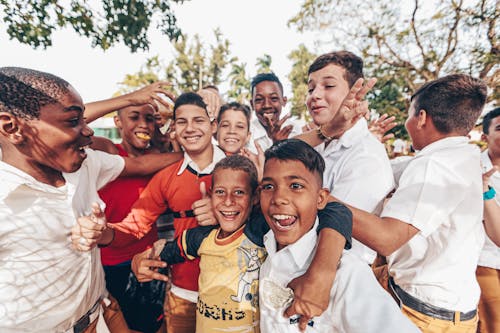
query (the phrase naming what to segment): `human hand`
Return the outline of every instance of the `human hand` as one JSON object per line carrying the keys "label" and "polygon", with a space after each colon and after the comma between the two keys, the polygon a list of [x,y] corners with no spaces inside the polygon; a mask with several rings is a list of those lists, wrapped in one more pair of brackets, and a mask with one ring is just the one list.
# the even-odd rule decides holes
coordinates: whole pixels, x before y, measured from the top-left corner
{"label": "human hand", "polygon": [[487,192],[489,189],[489,180],[491,176],[492,175],[496,172],[499,171],[499,167],[494,165],[491,169],[484,172],[482,176],[483,184],[483,192]]}
{"label": "human hand", "polygon": [[246,157],[250,159],[254,164],[257,170],[258,182],[262,181],[265,159],[264,152],[261,147],[257,140],[253,140],[257,151],[257,154],[255,154],[248,149],[244,147],[242,149],[240,153],[241,155]]}
{"label": "human hand", "polygon": [[202,198],[196,201],[192,205],[192,209],[197,221],[200,226],[217,225],[218,223],[213,212],[211,199],[207,193],[206,186],[204,182],[200,182],[200,190]]}
{"label": "human hand", "polygon": [[135,105],[152,104],[157,110],[158,106],[157,103],[161,104],[167,108],[171,107],[170,103],[157,94],[165,95],[175,102],[175,95],[162,87],[169,86],[173,85],[169,82],[163,81],[159,81],[132,92],[124,95],[130,105]]}
{"label": "human hand", "polygon": [[149,282],[153,280],[168,281],[168,277],[167,276],[157,272],[158,268],[164,268],[168,264],[158,259],[160,258],[154,253],[154,247],[153,247],[135,255],[134,256],[131,263],[131,269],[139,282]]}
{"label": "human hand", "polygon": [[202,89],[197,92],[203,99],[203,100],[207,106],[207,111],[209,115],[211,121],[213,121],[217,116],[222,103],[220,96],[214,91],[209,89]]}
{"label": "human hand", "polygon": [[290,118],[291,118],[291,114],[288,114],[274,124],[272,120],[272,116],[268,117],[264,116],[267,124],[267,132],[271,139],[275,142],[287,139],[293,129],[293,125],[288,125],[282,128],[283,124]]}
{"label": "human hand", "polygon": [[296,314],[300,315],[299,322],[299,328],[302,332],[306,330],[308,322],[313,319],[313,317],[321,315],[327,308],[330,300],[330,288],[326,288],[325,283],[315,283],[314,279],[311,278],[307,272],[305,274],[292,280],[287,286],[293,290],[294,296],[292,304],[286,309],[284,315],[288,318]]}
{"label": "human hand", "polygon": [[340,137],[346,130],[350,128],[362,117],[368,112],[368,103],[363,100],[367,92],[371,90],[377,81],[375,78],[368,79],[366,82],[363,78],[359,78],[351,88],[335,115],[328,123],[321,126],[322,131],[326,136],[334,138]]}
{"label": "human hand", "polygon": [[384,114],[376,119],[371,121],[368,126],[369,131],[381,142],[384,143],[389,139],[394,137],[394,133],[384,134],[396,126],[397,126],[397,122],[395,122],[395,117],[393,116],[389,117],[388,114]]}
{"label": "human hand", "polygon": [[105,215],[98,203],[92,203],[92,213],[88,216],[82,216],[77,219],[77,224],[74,225],[72,229],[71,239],[73,248],[80,251],[89,251],[95,247],[101,239],[103,233],[107,228]]}

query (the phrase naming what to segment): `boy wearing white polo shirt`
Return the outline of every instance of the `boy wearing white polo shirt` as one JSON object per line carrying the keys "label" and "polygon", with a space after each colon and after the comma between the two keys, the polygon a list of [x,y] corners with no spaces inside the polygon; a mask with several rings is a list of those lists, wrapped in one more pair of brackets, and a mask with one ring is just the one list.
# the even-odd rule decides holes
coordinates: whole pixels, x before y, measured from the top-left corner
{"label": "boy wearing white polo shirt", "polygon": [[[282,315],[292,298],[292,293],[286,286],[294,278],[304,273],[308,268],[316,251],[317,241],[316,229],[318,224],[317,213],[328,202],[328,189],[322,188],[322,181],[325,164],[323,158],[307,144],[299,140],[290,139],[276,143],[264,153],[266,158],[260,196],[262,212],[271,230],[264,236],[264,245],[269,255],[260,269],[259,300],[261,312],[261,333],[299,332],[297,316],[287,318]],[[402,314],[391,298],[379,285],[367,265],[355,255],[345,251],[341,258],[330,294],[329,305],[325,312],[309,321],[306,332],[385,333],[395,333],[418,332],[417,328]],[[351,214],[345,206],[339,205],[336,210],[337,218],[350,221]]]}
{"label": "boy wearing white polo shirt", "polygon": [[[494,225],[500,225],[500,215],[498,212],[500,209],[500,173],[498,170],[489,177],[487,188],[483,188],[484,210],[484,217],[485,227],[488,234],[480,257],[476,273],[477,280],[481,288],[481,295],[478,309],[479,311],[479,319],[478,332],[483,333],[487,333],[500,332],[500,247],[493,242],[494,238],[492,232],[494,230],[499,230],[500,226],[495,229]],[[481,159],[484,173],[496,166],[500,169],[500,108],[496,108],[484,116],[483,121],[483,138],[488,144],[488,149],[481,154]]]}
{"label": "boy wearing white polo shirt", "polygon": [[466,75],[454,74],[426,83],[412,96],[408,119],[405,124],[417,153],[408,164],[397,181],[398,185],[395,192],[384,207],[381,217],[353,208],[353,235],[364,243],[387,257],[391,288],[400,301],[403,311],[424,332],[471,332],[476,332],[477,322],[476,310],[480,293],[475,274],[476,266],[484,240],[482,217],[483,210],[480,153],[476,146],[470,145],[466,136],[474,125],[484,106],[487,92],[484,82]]}

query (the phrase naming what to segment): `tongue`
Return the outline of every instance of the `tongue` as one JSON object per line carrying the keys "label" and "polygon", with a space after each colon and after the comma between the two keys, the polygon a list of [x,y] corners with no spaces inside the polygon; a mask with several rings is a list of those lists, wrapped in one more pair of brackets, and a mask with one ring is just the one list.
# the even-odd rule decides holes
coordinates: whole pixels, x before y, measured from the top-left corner
{"label": "tongue", "polygon": [[292,224],[296,221],[296,218],[294,217],[289,217],[291,218],[277,220],[278,223],[282,226],[288,226]]}

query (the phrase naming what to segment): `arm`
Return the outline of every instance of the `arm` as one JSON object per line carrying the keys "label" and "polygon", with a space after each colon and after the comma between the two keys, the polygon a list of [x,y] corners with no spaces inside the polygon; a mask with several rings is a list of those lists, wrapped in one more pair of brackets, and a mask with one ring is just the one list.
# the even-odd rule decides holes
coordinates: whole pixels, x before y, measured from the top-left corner
{"label": "arm", "polygon": [[351,244],[352,216],[350,211],[344,205],[336,203],[329,203],[323,210],[318,213],[320,224],[318,231],[319,235],[317,248],[312,262],[305,274],[291,281],[288,286],[294,290],[294,297],[293,302],[285,312],[285,316],[289,317],[295,314],[300,314],[299,327],[301,330],[305,330],[310,319],[321,314],[327,309],[330,298],[330,293],[336,274],[337,267],[341,257],[344,247],[349,248]]}
{"label": "arm", "polygon": [[[484,200],[484,211],[483,220],[486,232],[488,236],[496,245],[500,247],[500,206],[494,196],[493,198]],[[490,176],[498,170],[498,168],[494,167],[483,175],[483,192],[486,192],[490,190],[488,183]],[[496,196],[500,195],[497,192]]]}
{"label": "arm", "polygon": [[167,153],[156,153],[148,154],[132,158],[127,157],[123,157],[125,161],[125,166],[120,176],[140,176],[153,174],[158,171],[178,161],[182,158],[183,154],[182,152],[171,152]]}
{"label": "arm", "polygon": [[85,104],[84,118],[86,118],[87,124],[109,113],[131,105],[151,104],[156,107],[156,102],[160,103],[168,107],[168,103],[156,94],[165,94],[173,100],[176,98],[169,92],[162,88],[162,86],[168,86],[172,84],[165,82],[156,82],[133,92],[105,100],[93,102]]}
{"label": "arm", "polygon": [[102,151],[106,152],[110,154],[118,155],[118,150],[111,140],[107,138],[101,137],[95,137],[95,135],[92,139],[92,143],[90,146],[91,149]]}

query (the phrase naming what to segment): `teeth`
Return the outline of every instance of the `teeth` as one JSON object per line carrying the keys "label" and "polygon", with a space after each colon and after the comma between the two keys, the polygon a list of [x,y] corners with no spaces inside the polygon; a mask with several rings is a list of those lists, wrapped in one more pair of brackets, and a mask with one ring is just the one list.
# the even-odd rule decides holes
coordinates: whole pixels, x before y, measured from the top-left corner
{"label": "teeth", "polygon": [[91,146],[87,145],[85,146],[83,146],[78,149],[82,151],[89,148]]}
{"label": "teeth", "polygon": [[151,136],[145,133],[137,133],[135,134],[139,139],[146,140],[150,140],[151,138]]}
{"label": "teeth", "polygon": [[295,216],[287,215],[273,215],[273,218],[277,220],[284,220],[293,218]]}
{"label": "teeth", "polygon": [[235,216],[239,213],[234,211],[230,212],[225,212],[221,211],[221,214],[225,216]]}

